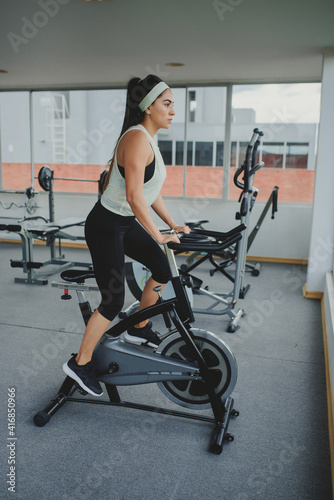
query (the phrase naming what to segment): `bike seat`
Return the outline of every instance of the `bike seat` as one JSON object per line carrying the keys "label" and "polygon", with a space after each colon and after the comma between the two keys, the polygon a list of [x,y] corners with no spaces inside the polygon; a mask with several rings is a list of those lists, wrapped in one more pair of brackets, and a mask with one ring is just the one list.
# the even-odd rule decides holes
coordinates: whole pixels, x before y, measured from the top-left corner
{"label": "bike seat", "polygon": [[188,220],[187,222],[186,220],[186,225],[190,228],[197,228],[203,224],[210,222],[207,220]]}
{"label": "bike seat", "polygon": [[77,270],[69,269],[64,271],[60,274],[60,275],[62,279],[68,282],[74,282],[80,284],[84,284],[85,280],[91,278],[95,278],[95,274],[94,271],[90,270]]}

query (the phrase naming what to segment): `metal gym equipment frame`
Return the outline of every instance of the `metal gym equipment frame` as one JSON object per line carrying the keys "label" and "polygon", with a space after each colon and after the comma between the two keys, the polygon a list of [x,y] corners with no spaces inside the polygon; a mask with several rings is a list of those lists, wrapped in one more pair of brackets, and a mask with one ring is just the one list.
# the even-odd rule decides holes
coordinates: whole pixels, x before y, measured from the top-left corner
{"label": "metal gym equipment frame", "polygon": [[[37,178],[42,189],[48,193],[49,219],[40,216],[26,217],[20,220],[15,224],[0,224],[0,230],[4,230],[17,233],[21,237],[22,251],[22,260],[10,260],[11,267],[16,268],[21,268],[27,276],[23,278],[15,278],[15,283],[21,283],[37,285],[45,285],[49,282],[46,277],[58,273],[75,266],[79,266],[91,268],[91,264],[82,262],[66,261],[65,257],[62,253],[61,242],[64,239],[75,241],[79,240],[84,241],[84,236],[74,236],[64,231],[66,228],[83,226],[85,222],[85,218],[70,217],[59,220],[55,220],[55,210],[53,186],[54,177],[53,172],[48,166],[43,166],[40,170]],[[36,238],[45,242],[50,251],[50,259],[42,262],[34,261],[33,253],[34,241]],[[98,195],[100,196],[103,184],[108,171],[104,170],[99,180],[92,180],[84,179],[82,181],[98,183]],[[80,181],[83,179],[76,179],[60,178],[63,180],[73,180]],[[58,253],[56,246],[57,239],[58,241]],[[37,224],[36,221],[42,221]]]}

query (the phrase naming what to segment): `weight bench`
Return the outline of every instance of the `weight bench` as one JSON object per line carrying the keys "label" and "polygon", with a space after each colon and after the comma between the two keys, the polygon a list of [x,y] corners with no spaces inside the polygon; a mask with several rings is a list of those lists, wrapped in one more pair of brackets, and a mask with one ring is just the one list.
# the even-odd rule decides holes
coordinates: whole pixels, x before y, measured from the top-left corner
{"label": "weight bench", "polygon": [[[32,220],[41,219],[46,220],[41,217],[33,217],[14,224],[6,224],[0,223],[0,231],[4,231],[15,232],[20,236],[22,245],[22,260],[11,260],[10,265],[14,268],[22,268],[23,272],[27,274],[27,278],[15,278],[15,282],[38,285],[45,285],[49,282],[45,277],[61,272],[71,267],[77,266],[91,268],[91,264],[87,263],[68,261],[64,260],[64,256],[61,251],[61,239],[64,238],[72,240],[84,240],[84,236],[74,236],[63,231],[72,227],[79,227],[84,225],[86,219],[72,217],[50,222],[45,222],[37,224],[32,223]],[[33,254],[33,245],[35,238],[44,241],[50,249],[50,259],[43,262],[34,261]],[[56,242],[57,238],[59,242],[58,255],[56,253]]]}
{"label": "weight bench", "polygon": [[[48,166],[43,166],[40,170],[37,178],[42,189],[48,193],[49,211],[49,219],[40,216],[32,217],[25,217],[13,224],[5,224],[0,222],[0,231],[7,231],[16,232],[20,236],[22,244],[22,261],[17,261],[11,260],[11,267],[18,267],[23,269],[23,272],[27,274],[27,278],[15,278],[15,282],[42,285],[48,284],[47,279],[38,279],[39,276],[49,276],[63,271],[71,267],[77,266],[86,267],[91,269],[91,264],[78,262],[66,261],[61,253],[61,239],[64,238],[72,240],[85,240],[84,236],[73,236],[63,231],[67,228],[84,225],[86,219],[71,217],[59,220],[55,220],[53,181],[58,179],[54,177],[53,172]],[[39,239],[45,241],[46,245],[50,247],[50,259],[44,262],[35,262],[33,258],[33,243],[34,239]],[[100,197],[108,171],[106,168],[101,174],[99,180],[89,179],[80,179],[58,178],[60,180],[74,180],[88,182],[96,182],[98,185],[98,197]],[[56,240],[59,239],[59,252],[56,256]],[[38,219],[44,221],[41,223],[35,223]],[[31,191],[26,190],[30,196]],[[45,269],[48,265],[50,269]]]}

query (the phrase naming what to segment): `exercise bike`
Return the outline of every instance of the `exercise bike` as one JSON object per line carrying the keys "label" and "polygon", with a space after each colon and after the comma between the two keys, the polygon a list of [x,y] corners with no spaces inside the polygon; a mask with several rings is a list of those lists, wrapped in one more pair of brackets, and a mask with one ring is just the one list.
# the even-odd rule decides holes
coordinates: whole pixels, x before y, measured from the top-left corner
{"label": "exercise bike", "polygon": [[[87,394],[70,377],[66,377],[57,394],[47,406],[36,414],[33,420],[36,426],[43,427],[57,411],[67,402],[78,402],[116,406],[122,406],[207,422],[215,424],[209,450],[215,454],[221,454],[224,441],[233,441],[233,435],[227,432],[230,418],[239,415],[233,407],[234,402],[231,396],[237,381],[237,365],[235,357],[225,342],[213,333],[192,327],[194,317],[185,288],[177,269],[173,251],[179,244],[171,242],[164,246],[171,269],[174,297],[163,301],[160,292],[161,286],[154,290],[160,295],[156,304],[133,314],[113,326],[105,333],[96,347],[93,356],[94,365],[98,368],[98,380],[104,384],[110,401],[72,397],[76,389],[82,396]],[[170,400],[184,408],[200,410],[211,408],[214,417],[122,401],[116,386],[145,384],[155,382]],[[162,314],[169,329],[157,349],[127,343],[122,338],[122,333],[135,324]],[[65,288],[64,299],[68,298],[69,290],[76,290],[83,318],[86,325],[92,313],[90,306],[84,295],[84,291],[97,289],[96,285],[85,284],[86,279],[94,278],[93,271],[70,269],[60,275],[65,282],[51,284],[57,288]]]}

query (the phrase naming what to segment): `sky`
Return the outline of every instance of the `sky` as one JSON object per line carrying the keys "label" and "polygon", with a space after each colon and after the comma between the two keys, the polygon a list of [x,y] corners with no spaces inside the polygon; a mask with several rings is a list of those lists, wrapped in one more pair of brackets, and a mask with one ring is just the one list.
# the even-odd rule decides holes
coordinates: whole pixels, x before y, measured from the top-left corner
{"label": "sky", "polygon": [[232,108],[253,108],[256,112],[256,123],[273,123],[277,122],[292,123],[316,123],[319,121],[320,109],[321,83],[308,83],[306,84],[277,84],[255,85],[243,85],[233,86],[233,93]]}

